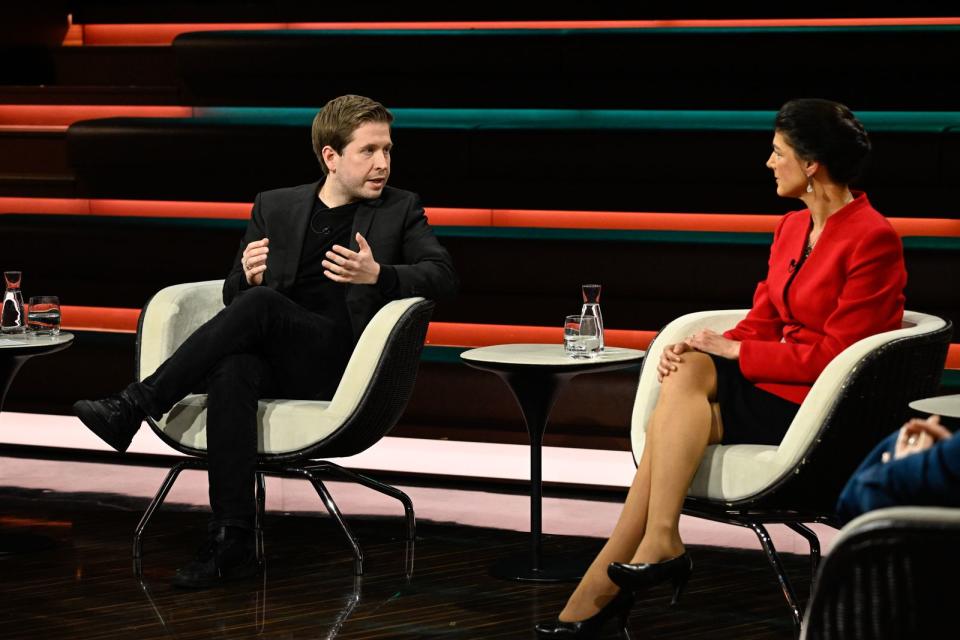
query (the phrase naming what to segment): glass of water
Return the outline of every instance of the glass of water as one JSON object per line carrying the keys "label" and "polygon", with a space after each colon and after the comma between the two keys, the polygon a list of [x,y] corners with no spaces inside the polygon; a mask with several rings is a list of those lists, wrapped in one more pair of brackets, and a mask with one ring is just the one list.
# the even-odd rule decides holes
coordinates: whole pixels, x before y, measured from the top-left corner
{"label": "glass of water", "polygon": [[564,325],[564,350],[568,356],[579,359],[595,358],[600,352],[600,336],[597,318],[593,316],[571,315],[566,317]]}
{"label": "glass of water", "polygon": [[30,298],[27,314],[27,321],[28,329],[35,335],[58,335],[60,331],[61,319],[61,312],[59,300],[56,296],[35,296]]}

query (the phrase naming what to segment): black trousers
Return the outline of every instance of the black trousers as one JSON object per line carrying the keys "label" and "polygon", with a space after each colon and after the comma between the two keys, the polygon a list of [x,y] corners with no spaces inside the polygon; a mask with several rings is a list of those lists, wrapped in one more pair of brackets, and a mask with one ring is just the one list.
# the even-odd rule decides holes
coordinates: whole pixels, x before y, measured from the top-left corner
{"label": "black trousers", "polygon": [[334,322],[324,315],[307,311],[282,294],[265,287],[254,287],[240,293],[231,303],[198,329],[149,377],[130,387],[148,413],[158,416],[168,411],[188,393],[201,390],[207,393],[207,420],[206,425],[209,471],[209,491],[214,525],[252,527],[255,513],[254,483],[257,448],[257,410],[259,398],[275,398],[324,400],[332,397],[352,350],[352,336],[336,334]]}

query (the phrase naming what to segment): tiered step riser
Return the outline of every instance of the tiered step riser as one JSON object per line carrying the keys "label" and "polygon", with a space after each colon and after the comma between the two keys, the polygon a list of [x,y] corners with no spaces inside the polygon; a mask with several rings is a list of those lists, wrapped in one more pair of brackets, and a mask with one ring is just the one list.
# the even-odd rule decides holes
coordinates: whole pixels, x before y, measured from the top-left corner
{"label": "tiered step riser", "polygon": [[[407,129],[398,123],[393,135],[396,146],[391,184],[415,189],[434,205],[499,208],[756,212],[783,210],[785,202],[776,196],[772,175],[766,166],[773,130],[710,130],[609,128],[589,130],[531,125],[502,126],[494,123],[483,128],[423,124]],[[117,119],[76,123],[68,132],[69,155],[83,197],[251,201],[258,191],[315,179],[318,170],[306,126],[275,126],[225,119]],[[960,163],[960,132],[917,131],[874,131],[875,154],[861,184],[884,214],[900,217],[950,217],[960,196],[955,169]]]}
{"label": "tiered step riser", "polygon": [[[579,285],[597,281],[604,286],[602,303],[608,328],[654,331],[681,314],[712,308],[743,308],[749,306],[756,283],[764,277],[770,234],[647,233],[612,232],[606,240],[591,239],[591,230],[567,230],[563,237],[546,238],[548,230],[514,229],[510,238],[496,228],[437,227],[437,233],[452,254],[462,283],[458,298],[438,304],[435,320],[466,323],[559,326],[564,316],[580,309]],[[23,270],[26,295],[56,294],[68,305],[141,308],[156,291],[171,284],[225,278],[239,244],[244,222],[3,215],[0,248],[5,267]],[[960,321],[960,289],[942,287],[942,283],[960,281],[960,265],[956,248],[928,248],[908,237],[906,255],[909,280],[906,292],[909,307]]]}
{"label": "tiered step riser", "polygon": [[[370,95],[393,107],[493,107],[729,109],[774,108],[797,95],[826,97],[846,103],[854,109],[953,109],[960,101],[960,85],[949,81],[960,53],[960,27],[897,28],[564,30],[346,31],[203,32],[180,35],[173,43],[179,76],[192,104],[221,105],[315,105],[343,92]],[[331,59],[350,60],[348,65],[329,65],[318,62]]]}

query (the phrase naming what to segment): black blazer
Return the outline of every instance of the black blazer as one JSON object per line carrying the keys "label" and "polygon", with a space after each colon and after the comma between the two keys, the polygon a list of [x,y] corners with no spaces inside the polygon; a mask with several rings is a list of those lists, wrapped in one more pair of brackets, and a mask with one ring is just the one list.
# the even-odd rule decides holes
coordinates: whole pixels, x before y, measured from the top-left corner
{"label": "black blazer", "polygon": [[[436,299],[452,296],[456,291],[459,283],[449,254],[436,239],[426,219],[424,211],[416,194],[386,186],[378,199],[361,201],[356,213],[349,248],[358,252],[355,236],[358,231],[368,241],[375,260],[381,265],[381,279],[385,270],[394,270],[397,285],[386,296],[378,285],[347,285],[346,299],[355,341],[360,335],[372,317],[388,300],[415,296]],[[256,196],[250,220],[231,269],[223,285],[223,300],[228,306],[239,292],[248,288],[241,263],[242,252],[249,243],[266,237],[270,238],[269,251],[263,285],[281,292],[288,290],[295,282],[307,226],[322,180],[315,183],[262,192]]]}

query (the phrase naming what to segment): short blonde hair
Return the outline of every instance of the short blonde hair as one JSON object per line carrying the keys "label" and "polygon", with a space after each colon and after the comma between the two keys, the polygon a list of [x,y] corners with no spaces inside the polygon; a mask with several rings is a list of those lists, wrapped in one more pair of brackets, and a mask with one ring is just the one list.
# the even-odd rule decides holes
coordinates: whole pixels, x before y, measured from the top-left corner
{"label": "short blonde hair", "polygon": [[328,145],[338,153],[342,155],[344,147],[351,141],[354,131],[361,125],[369,122],[392,123],[394,118],[390,111],[378,102],[363,96],[348,94],[330,100],[318,113],[313,120],[311,136],[313,148],[324,174],[329,171],[322,156],[322,149]]}

